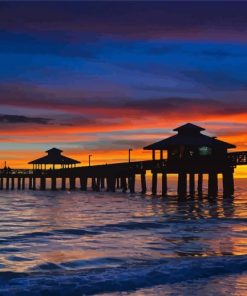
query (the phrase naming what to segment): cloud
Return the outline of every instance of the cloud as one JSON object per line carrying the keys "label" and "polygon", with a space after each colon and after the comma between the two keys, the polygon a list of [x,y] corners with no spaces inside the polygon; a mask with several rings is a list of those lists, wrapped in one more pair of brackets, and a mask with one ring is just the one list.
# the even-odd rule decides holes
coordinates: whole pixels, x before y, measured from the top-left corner
{"label": "cloud", "polygon": [[82,143],[83,149],[92,151],[93,150],[100,150],[104,151],[115,150],[128,150],[130,147],[134,149],[139,149],[144,146],[149,144],[149,140],[137,140],[131,139],[128,140],[126,139],[123,140],[121,139],[103,138],[99,138],[95,141],[88,142],[86,143]]}
{"label": "cloud", "polygon": [[20,115],[16,115],[0,114],[0,123],[3,124],[36,124],[45,125],[49,123],[50,123],[51,119],[38,117],[29,117]]}
{"label": "cloud", "polygon": [[29,33],[29,34],[17,32],[8,32],[4,31],[0,33],[0,38],[2,41],[0,45],[0,52],[3,53],[27,54],[48,55],[58,55],[64,57],[72,57],[90,59],[95,59],[96,57],[97,49],[89,44],[87,43],[79,44],[76,42],[70,42],[64,38],[64,34],[57,34],[56,38],[50,38],[49,34],[40,36],[35,33]]}
{"label": "cloud", "polygon": [[[203,86],[205,86],[211,89],[218,90],[232,90],[236,89],[237,90],[243,88],[247,89],[247,79],[246,75],[237,75],[233,73],[229,73],[226,69],[222,70],[205,70],[199,69],[201,70],[189,70],[183,71],[183,74],[188,78],[190,78],[197,83],[198,83]],[[232,70],[236,70],[233,67]]]}
{"label": "cloud", "polygon": [[33,3],[29,2],[17,3],[1,3],[0,8],[0,17],[2,29],[7,30],[32,32],[36,32],[40,35],[55,32],[65,32],[61,38],[66,39],[77,38],[83,34],[88,38],[88,34],[92,33],[100,39],[103,35],[125,38],[173,38],[180,37],[192,39],[204,39],[211,38],[221,40],[237,39],[246,41],[246,30],[247,22],[245,13],[247,5],[244,1],[240,2],[189,2],[180,3],[164,2],[112,2],[76,2],[70,3],[64,1],[61,5],[55,2],[45,2]]}
{"label": "cloud", "polygon": [[[53,92],[45,88],[38,88],[31,85],[0,84],[0,105],[5,106],[13,106],[27,108],[61,111],[71,115],[79,115],[83,117],[75,117],[75,125],[81,121],[82,125],[104,124],[117,125],[123,120],[134,119],[142,119],[142,115],[147,118],[156,117],[158,121],[161,117],[172,118],[185,118],[188,114],[192,117],[197,118],[201,116],[205,119],[210,118],[213,116],[236,115],[247,114],[247,104],[246,100],[218,99],[204,98],[174,97],[163,97],[157,98],[153,97],[143,99],[131,97],[127,98],[120,98],[110,99],[106,98],[96,99],[92,97],[88,98],[87,94],[82,93],[79,91],[69,93],[62,90],[57,90]],[[65,124],[73,124],[73,121],[66,120]]]}

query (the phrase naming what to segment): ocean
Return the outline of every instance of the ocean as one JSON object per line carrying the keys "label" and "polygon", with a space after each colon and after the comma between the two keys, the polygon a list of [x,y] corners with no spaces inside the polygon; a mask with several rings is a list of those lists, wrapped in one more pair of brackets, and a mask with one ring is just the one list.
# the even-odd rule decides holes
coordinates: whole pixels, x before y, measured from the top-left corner
{"label": "ocean", "polygon": [[147,195],[123,193],[67,191],[0,191],[0,295],[36,296],[77,295],[222,295],[247,295],[247,191],[245,179],[238,179],[236,183],[235,198],[210,198],[206,196],[177,200],[175,189],[175,182],[170,182],[169,198],[152,197],[149,191]]}

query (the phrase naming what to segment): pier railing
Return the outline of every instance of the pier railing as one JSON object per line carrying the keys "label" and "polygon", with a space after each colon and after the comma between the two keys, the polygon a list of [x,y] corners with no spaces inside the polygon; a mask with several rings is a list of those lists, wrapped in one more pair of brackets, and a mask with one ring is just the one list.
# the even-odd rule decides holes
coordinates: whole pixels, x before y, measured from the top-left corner
{"label": "pier railing", "polygon": [[[162,160],[148,160],[131,162],[107,164],[103,164],[91,166],[84,166],[75,168],[65,169],[58,169],[54,170],[50,169],[46,170],[19,169],[10,169],[6,168],[4,169],[0,169],[0,175],[5,176],[5,175],[20,176],[30,176],[34,175],[39,176],[45,176],[47,177],[57,175],[57,176],[72,173],[76,175],[82,174],[84,173],[89,175],[107,172],[107,173],[116,172],[130,171],[137,172],[144,170],[161,170],[173,165],[175,165],[176,161],[172,164],[172,161],[168,161],[166,158]],[[247,165],[247,151],[240,151],[238,152],[232,152],[227,154],[226,162],[232,166]],[[181,165],[184,163],[177,161],[177,165]],[[197,165],[197,161],[195,161],[195,165]],[[203,162],[207,164],[207,161]]]}
{"label": "pier railing", "polygon": [[247,165],[247,151],[240,151],[238,152],[232,152],[227,154],[228,158],[230,161],[234,166],[241,165]]}

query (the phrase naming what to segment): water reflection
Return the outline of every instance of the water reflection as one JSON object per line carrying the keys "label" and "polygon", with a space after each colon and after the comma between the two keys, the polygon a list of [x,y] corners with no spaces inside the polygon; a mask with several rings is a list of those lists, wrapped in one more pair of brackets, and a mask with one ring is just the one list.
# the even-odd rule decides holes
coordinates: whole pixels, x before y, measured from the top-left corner
{"label": "water reflection", "polygon": [[235,198],[218,198],[196,197],[179,200],[174,196],[162,199],[148,196],[103,193],[79,192],[54,193],[26,192],[21,195],[17,192],[2,192],[0,199],[0,230],[1,234],[0,247],[0,268],[4,270],[23,271],[32,270],[37,266],[47,263],[59,264],[72,261],[99,260],[103,258],[112,258],[129,262],[146,258],[150,259],[218,256],[247,254],[247,224],[246,213],[247,209],[246,192],[240,187]]}

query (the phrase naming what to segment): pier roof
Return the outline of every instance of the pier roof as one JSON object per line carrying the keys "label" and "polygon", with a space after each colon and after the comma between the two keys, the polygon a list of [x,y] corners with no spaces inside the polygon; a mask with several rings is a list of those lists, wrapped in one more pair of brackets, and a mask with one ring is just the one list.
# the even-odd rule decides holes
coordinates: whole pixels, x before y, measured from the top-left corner
{"label": "pier roof", "polygon": [[37,159],[30,162],[28,163],[31,164],[70,164],[77,164],[81,162],[71,158],[64,156],[60,153],[64,152],[60,149],[54,148],[51,149],[46,151],[47,155],[43,157]]}
{"label": "pier roof", "polygon": [[216,137],[211,137],[200,133],[205,129],[190,123],[188,123],[173,130],[178,132],[177,134],[163,140],[154,143],[145,147],[144,146],[144,150],[166,150],[172,147],[176,146],[180,146],[182,145],[192,147],[190,146],[198,147],[205,146],[209,147],[224,148],[226,149],[231,148],[236,148],[236,146],[232,144],[216,139]]}

